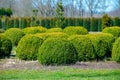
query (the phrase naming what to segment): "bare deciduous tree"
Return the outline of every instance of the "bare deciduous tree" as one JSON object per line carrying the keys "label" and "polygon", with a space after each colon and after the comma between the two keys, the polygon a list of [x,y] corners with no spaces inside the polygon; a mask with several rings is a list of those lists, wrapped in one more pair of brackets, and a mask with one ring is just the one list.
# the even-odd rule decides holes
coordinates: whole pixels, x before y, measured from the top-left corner
{"label": "bare deciduous tree", "polygon": [[90,16],[90,17],[94,17],[93,16],[96,11],[98,7],[98,3],[99,4],[101,0],[85,0],[86,5],[88,9]]}

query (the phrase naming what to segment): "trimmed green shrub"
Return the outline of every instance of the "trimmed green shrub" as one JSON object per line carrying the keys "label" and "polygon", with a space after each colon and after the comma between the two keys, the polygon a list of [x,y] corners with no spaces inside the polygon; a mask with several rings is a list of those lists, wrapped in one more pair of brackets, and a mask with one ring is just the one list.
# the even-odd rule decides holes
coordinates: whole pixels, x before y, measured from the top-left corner
{"label": "trimmed green shrub", "polygon": [[93,45],[89,37],[88,37],[84,35],[73,35],[69,37],[70,41],[71,41],[76,49],[76,50],[78,54],[78,60],[81,61],[86,61],[93,60],[95,58],[94,49]]}
{"label": "trimmed green shrub", "polygon": [[0,34],[0,58],[2,58],[6,56],[8,56],[9,57],[11,53],[12,48],[12,44],[10,40],[2,34]]}
{"label": "trimmed green shrub", "polygon": [[44,41],[44,42],[39,49],[38,54],[38,60],[41,64],[48,65],[54,65],[58,64],[56,65],[65,64],[71,64],[76,62],[77,60],[77,53],[73,45],[69,40],[61,38],[50,38]]}
{"label": "trimmed green shrub", "polygon": [[120,36],[115,42],[113,45],[112,54],[112,59],[115,61],[120,62]]}
{"label": "trimmed green shrub", "polygon": [[88,32],[84,27],[80,26],[71,26],[67,27],[62,31],[68,34],[69,35],[79,34],[83,35],[88,34]]}
{"label": "trimmed green shrub", "polygon": [[37,26],[39,27],[28,27],[23,29],[23,32],[26,34],[31,34],[42,33],[46,32],[47,29],[41,26]]}
{"label": "trimmed green shrub", "polygon": [[41,45],[43,43],[43,39],[40,38],[32,35],[30,33],[29,35],[25,35],[20,41],[17,47],[16,53],[17,57],[23,60],[36,60],[37,58],[38,49]]}
{"label": "trimmed green shrub", "polygon": [[120,35],[120,27],[114,26],[112,27],[108,27],[102,30],[104,31],[101,32],[105,33],[109,33],[111,34],[116,38],[118,38]]}
{"label": "trimmed green shrub", "polygon": [[5,36],[11,40],[13,46],[17,46],[17,45],[19,41],[24,35],[23,31],[21,29],[17,28],[11,28],[7,30],[6,30],[4,34],[5,34]]}
{"label": "trimmed green shrub", "polygon": [[110,17],[106,14],[104,16],[103,14],[102,21],[102,29],[104,29],[104,28],[112,26],[112,21]]}
{"label": "trimmed green shrub", "polygon": [[49,29],[45,32],[50,32],[48,33],[53,32],[60,32],[64,31],[60,28],[52,28],[50,29]]}
{"label": "trimmed green shrub", "polygon": [[67,39],[68,37],[69,36],[65,33],[59,32],[54,32],[50,33],[38,33],[34,35],[41,38],[44,40],[46,40],[48,38],[55,38],[60,37],[58,38],[63,38]]}
{"label": "trimmed green shrub", "polygon": [[99,33],[97,34],[91,34],[87,35],[91,40],[95,50],[94,54],[95,52],[96,56],[96,59],[99,60],[104,59],[106,57],[110,57],[111,55],[112,45],[114,41],[114,39],[113,35],[105,33]]}

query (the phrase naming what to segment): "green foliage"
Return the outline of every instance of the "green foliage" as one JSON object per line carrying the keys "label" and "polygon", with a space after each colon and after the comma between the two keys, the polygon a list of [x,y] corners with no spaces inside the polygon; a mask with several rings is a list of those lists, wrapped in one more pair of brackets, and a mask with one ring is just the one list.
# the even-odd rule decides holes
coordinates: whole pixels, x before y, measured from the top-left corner
{"label": "green foliage", "polygon": [[120,36],[115,42],[113,45],[112,54],[112,59],[115,61],[120,62]]}
{"label": "green foliage", "polygon": [[17,28],[11,28],[7,30],[6,30],[4,34],[5,34],[5,36],[11,40],[13,46],[17,46],[17,45],[19,41],[24,35],[23,31],[21,29]]}
{"label": "green foliage", "polygon": [[32,35],[30,33],[29,35],[25,35],[20,41],[17,47],[16,53],[17,57],[18,57],[23,60],[36,60],[37,58],[38,49],[41,45],[43,43],[43,39],[40,38]]}
{"label": "green foliage", "polygon": [[12,44],[10,40],[2,34],[0,34],[0,58],[7,56],[10,56],[12,48]]}
{"label": "green foliage", "polygon": [[116,38],[118,38],[120,35],[120,27],[116,26],[112,26],[114,27],[108,27],[102,30],[104,31],[101,32],[105,33],[109,33],[111,34]]}
{"label": "green foliage", "polygon": [[103,14],[102,21],[102,29],[104,29],[104,28],[112,26],[112,21],[110,17],[106,14],[104,16]]}
{"label": "green foliage", "polygon": [[6,8],[8,9],[2,8],[0,10],[0,16],[9,16],[9,17],[13,14],[11,8]]}
{"label": "green foliage", "polygon": [[63,38],[67,39],[68,37],[69,36],[65,33],[59,32],[54,32],[50,33],[38,33],[34,35],[41,38],[44,40],[46,40],[48,38]]}
{"label": "green foliage", "polygon": [[91,22],[90,27],[91,25],[90,30],[91,31],[98,31],[98,22],[99,22],[97,18],[91,18]]}
{"label": "green foliage", "polygon": [[84,18],[83,21],[83,27],[87,29],[89,32],[90,30],[90,21],[91,23],[90,18]]}
{"label": "green foliage", "polygon": [[49,29],[45,32],[50,32],[48,33],[53,32],[60,32],[64,31],[60,28],[52,28],[50,29]]}
{"label": "green foliage", "polygon": [[100,31],[101,33],[102,29],[102,19],[100,18],[98,18],[98,31]]}
{"label": "green foliage", "polygon": [[39,33],[43,33],[47,31],[47,29],[41,26],[37,26],[39,27],[28,27],[23,29],[23,32],[26,34],[34,34]]}
{"label": "green foliage", "polygon": [[22,29],[27,27],[27,18],[26,17],[24,18],[20,18],[20,28]]}
{"label": "green foliage", "polygon": [[50,38],[44,41],[44,42],[39,49],[38,54],[38,60],[41,64],[48,65],[52,65],[59,64],[57,65],[64,64],[71,64],[76,62],[77,60],[77,53],[74,47],[71,42],[66,39],[60,38]]}
{"label": "green foliage", "polygon": [[8,27],[8,19],[10,18],[6,17],[2,17],[2,27],[5,31]]}
{"label": "green foliage", "polygon": [[96,54],[96,58],[97,60],[104,59],[106,57],[110,57],[111,55],[112,45],[114,41],[114,39],[113,35],[105,33],[99,33],[97,34],[89,34],[88,36],[91,40],[95,50],[94,54],[95,53]]}
{"label": "green foliage", "polygon": [[75,25],[73,26],[83,26],[83,18],[73,18],[73,21],[75,21]]}
{"label": "green foliage", "polygon": [[114,26],[120,26],[120,18],[119,17],[115,17],[113,23]]}
{"label": "green foliage", "polygon": [[76,21],[72,18],[67,18],[66,21],[67,26],[75,26],[75,22],[73,21]]}
{"label": "green foliage", "polygon": [[[41,20],[40,18],[40,23],[42,24],[38,24],[45,27],[46,28],[48,28],[55,27],[55,23],[54,18],[53,20],[54,22],[52,23],[50,18],[42,18]],[[53,25],[54,25],[54,26],[53,27]]]}
{"label": "green foliage", "polygon": [[6,11],[6,15],[10,17],[13,13],[11,9],[12,8],[7,8]]}
{"label": "green foliage", "polygon": [[50,28],[52,28],[56,27],[55,21],[56,23],[56,18],[50,18]]}
{"label": "green foliage", "polygon": [[6,25],[7,29],[12,28],[14,28],[14,18],[7,18],[7,27]]}
{"label": "green foliage", "polygon": [[80,26],[70,26],[66,27],[63,31],[69,35],[79,34],[83,35],[88,34],[88,32],[84,27]]}
{"label": "green foliage", "polygon": [[[17,27],[18,29],[18,27],[22,29],[27,27],[36,26],[42,26],[46,28],[53,28],[58,27],[63,29],[68,26],[82,26],[88,30],[89,31],[102,31],[102,18],[65,18],[64,16],[62,17],[56,17],[50,18],[52,17],[47,18],[43,18],[39,17],[38,18],[34,17],[4,17],[0,18],[0,28],[5,29],[5,30],[9,28]],[[120,26],[119,24],[120,20],[120,19],[116,17],[117,18],[110,18],[111,24],[112,26],[113,24],[116,25]],[[59,23],[56,27],[56,23],[58,21]]]}
{"label": "green foliage", "polygon": [[94,49],[93,45],[89,37],[88,37],[84,35],[73,35],[69,37],[70,41],[71,41],[76,49],[76,50],[78,54],[78,60],[81,61],[86,61],[93,60],[95,58]]}
{"label": "green foliage", "polygon": [[14,19],[14,26],[15,28],[19,28],[19,23],[20,25],[19,20],[19,18],[17,17],[15,18]]}

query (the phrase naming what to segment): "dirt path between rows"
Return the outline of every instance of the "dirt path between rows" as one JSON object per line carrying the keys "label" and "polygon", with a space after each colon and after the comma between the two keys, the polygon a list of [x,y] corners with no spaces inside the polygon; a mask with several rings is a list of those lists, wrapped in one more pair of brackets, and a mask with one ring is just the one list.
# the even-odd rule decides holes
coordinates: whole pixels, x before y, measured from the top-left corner
{"label": "dirt path between rows", "polygon": [[[61,66],[42,66],[41,63],[40,65],[38,61],[25,61],[17,59],[1,59],[0,62],[0,70],[8,70],[15,69],[19,70],[24,69],[33,70],[48,69],[56,69],[61,67]],[[86,69],[120,69],[120,63],[117,63],[113,61],[108,61],[104,62],[77,62],[76,64],[72,65],[68,65],[64,66],[66,65],[62,66],[62,67],[69,67],[73,68]]]}

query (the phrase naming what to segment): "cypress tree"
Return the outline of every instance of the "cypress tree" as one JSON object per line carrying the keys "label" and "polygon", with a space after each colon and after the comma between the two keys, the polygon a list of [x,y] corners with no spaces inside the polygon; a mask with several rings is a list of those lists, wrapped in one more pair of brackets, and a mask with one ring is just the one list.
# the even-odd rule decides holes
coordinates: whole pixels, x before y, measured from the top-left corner
{"label": "cypress tree", "polygon": [[57,2],[56,15],[56,19],[57,17],[56,23],[56,27],[59,27],[64,28],[63,24],[64,26],[64,8],[62,2],[62,0],[60,0]]}

